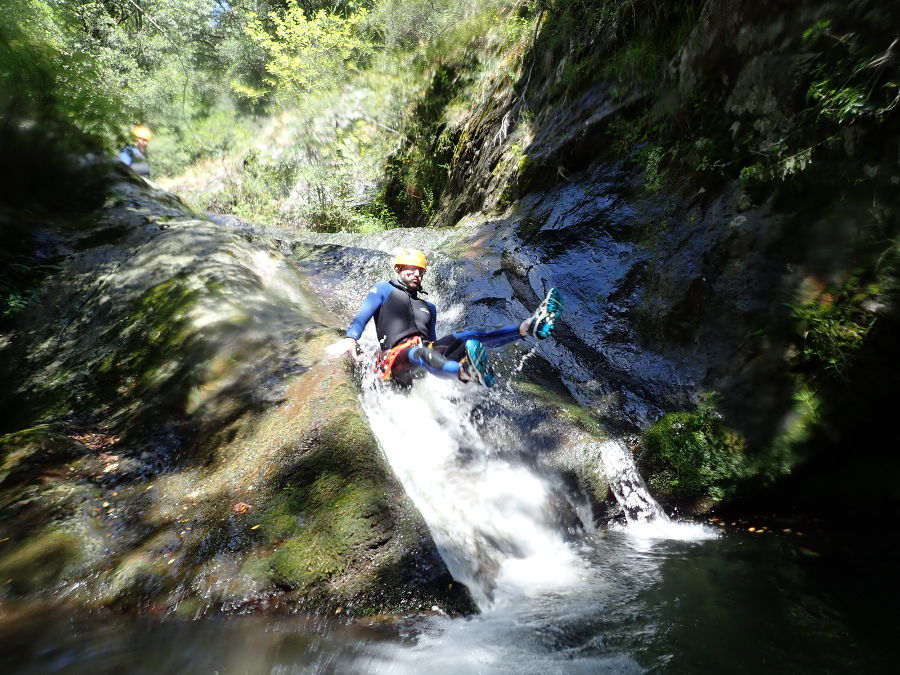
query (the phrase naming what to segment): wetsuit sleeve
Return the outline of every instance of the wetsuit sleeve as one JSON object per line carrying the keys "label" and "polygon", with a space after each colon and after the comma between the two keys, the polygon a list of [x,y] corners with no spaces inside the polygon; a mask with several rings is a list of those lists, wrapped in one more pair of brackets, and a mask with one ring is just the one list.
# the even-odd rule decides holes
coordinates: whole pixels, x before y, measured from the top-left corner
{"label": "wetsuit sleeve", "polygon": [[357,340],[361,337],[366,325],[377,310],[384,302],[391,289],[390,285],[386,283],[382,283],[374,286],[364,300],[358,313],[351,323],[346,333],[346,337],[350,337]]}
{"label": "wetsuit sleeve", "polygon": [[118,157],[119,161],[127,166],[131,166],[134,160],[134,158],[128,147],[125,147],[119,152]]}
{"label": "wetsuit sleeve", "polygon": [[436,321],[437,311],[436,306],[432,303],[425,301],[429,309],[431,315],[428,326],[428,340],[432,342],[436,341]]}

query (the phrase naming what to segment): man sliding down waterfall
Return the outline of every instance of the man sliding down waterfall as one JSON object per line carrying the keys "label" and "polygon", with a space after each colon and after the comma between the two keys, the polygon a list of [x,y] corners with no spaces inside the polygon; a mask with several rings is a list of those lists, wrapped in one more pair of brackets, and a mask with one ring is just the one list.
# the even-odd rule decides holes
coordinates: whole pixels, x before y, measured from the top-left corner
{"label": "man sliding down waterfall", "polygon": [[426,372],[445,378],[454,377],[465,383],[473,379],[488,388],[494,385],[495,377],[484,347],[497,347],[528,336],[545,339],[553,334],[555,323],[563,307],[562,296],[552,288],[533,314],[518,324],[512,324],[493,330],[473,330],[456,332],[437,340],[435,334],[437,311],[435,305],[419,296],[426,294],[421,285],[427,268],[426,256],[420,251],[406,248],[396,256],[393,267],[396,277],[390,281],[379,283],[372,288],[346,333],[346,337],[330,347],[329,352],[334,356],[348,353],[358,359],[358,341],[367,323],[374,316],[377,336],[382,349],[376,358],[375,371],[379,378],[405,386],[409,385],[414,377]]}

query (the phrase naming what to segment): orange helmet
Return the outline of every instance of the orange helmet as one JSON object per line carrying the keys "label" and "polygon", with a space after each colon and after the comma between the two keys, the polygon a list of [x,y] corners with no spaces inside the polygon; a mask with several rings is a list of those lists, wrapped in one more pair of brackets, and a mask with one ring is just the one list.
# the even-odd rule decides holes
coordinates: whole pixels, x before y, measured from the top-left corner
{"label": "orange helmet", "polygon": [[150,128],[142,124],[133,126],[131,130],[132,135],[136,138],[143,139],[149,142],[153,138],[153,133]]}
{"label": "orange helmet", "polygon": [[397,255],[394,260],[393,266],[411,265],[423,269],[427,269],[427,264],[425,254],[419,250],[411,249],[402,249]]}

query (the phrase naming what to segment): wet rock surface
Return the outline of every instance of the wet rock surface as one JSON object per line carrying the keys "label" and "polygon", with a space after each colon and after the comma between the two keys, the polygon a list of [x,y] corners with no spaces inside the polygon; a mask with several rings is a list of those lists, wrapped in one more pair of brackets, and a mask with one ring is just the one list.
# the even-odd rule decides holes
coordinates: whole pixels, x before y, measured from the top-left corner
{"label": "wet rock surface", "polygon": [[391,474],[365,422],[344,363],[323,361],[323,349],[338,334],[291,264],[280,254],[278,241],[233,231],[200,218],[171,196],[117,176],[110,181],[108,202],[96,221],[71,234],[57,262],[60,269],[44,281],[41,306],[23,316],[2,346],[5,381],[12,383],[3,399],[2,467],[0,471],[0,568],[6,598],[63,596],[80,604],[197,615],[209,612],[300,609],[363,614],[438,606],[451,613],[473,609],[464,587],[453,585],[422,520]]}

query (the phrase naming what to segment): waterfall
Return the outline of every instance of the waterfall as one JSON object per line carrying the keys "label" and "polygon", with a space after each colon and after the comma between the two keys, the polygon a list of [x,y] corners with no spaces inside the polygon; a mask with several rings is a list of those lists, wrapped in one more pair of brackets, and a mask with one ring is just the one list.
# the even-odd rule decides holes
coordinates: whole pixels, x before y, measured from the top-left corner
{"label": "waterfall", "polygon": [[650,494],[634,463],[631,454],[619,439],[611,439],[599,445],[599,451],[603,461],[605,476],[616,499],[624,511],[627,522],[631,524],[645,524],[657,522],[668,522],[668,518],[661,507]]}
{"label": "waterfall", "polygon": [[[593,572],[583,553],[588,537],[596,532],[587,498],[553,471],[534,462],[535,452],[520,428],[506,429],[503,425],[514,425],[515,416],[488,414],[484,412],[517,409],[516,395],[502,381],[493,390],[427,375],[405,390],[378,383],[369,367],[362,366],[362,405],[372,430],[394,472],[423,517],[452,577],[467,586],[482,612],[501,612],[505,608],[529,606],[530,599],[576,592]],[[610,484],[627,517],[626,535],[644,543],[657,539],[704,539],[711,535],[693,525],[672,522],[648,492],[625,445],[611,440],[588,449],[602,457]],[[438,335],[473,320],[466,300],[453,289],[466,278],[460,269],[448,264],[449,274],[433,280],[430,298],[442,308]],[[365,355],[362,363],[372,363],[377,346],[372,325],[368,326],[360,342]],[[370,278],[378,278],[380,264],[364,261],[361,266]],[[528,352],[506,377],[519,377]],[[500,317],[500,322],[516,320],[515,315]]]}
{"label": "waterfall", "polygon": [[428,376],[406,391],[393,390],[367,383],[362,402],[373,431],[398,478],[422,514],[453,577],[468,587],[482,611],[512,602],[518,597],[573,587],[585,567],[567,539],[566,527],[562,525],[578,508],[552,477],[541,476],[507,449],[495,447],[485,439],[478,408],[500,393]]}
{"label": "waterfall", "polygon": [[[599,451],[603,461],[605,476],[617,501],[624,511],[627,525],[625,529],[633,541],[648,543],[659,539],[690,541],[702,541],[716,538],[718,533],[707,526],[695,523],[671,520],[649,492],[634,463],[632,455],[623,442],[617,439],[611,439],[599,445]],[[624,529],[614,525],[612,529]]]}
{"label": "waterfall", "polygon": [[[590,572],[576,545],[585,532],[594,530],[585,501],[552,473],[539,473],[527,460],[529,447],[505,448],[501,439],[515,437],[496,427],[505,423],[495,416],[485,423],[484,408],[515,405],[502,385],[490,390],[430,376],[417,380],[410,389],[398,389],[376,381],[370,370],[364,367],[362,403],[372,429],[393,470],[422,515],[453,578],[467,586],[483,612],[522,604],[527,598],[577,589]],[[715,532],[697,524],[672,521],[648,491],[626,446],[613,438],[597,445],[612,492],[625,513],[626,526],[610,526],[626,532],[642,549],[659,539],[700,540],[716,537]],[[367,347],[374,353],[374,340]]]}

